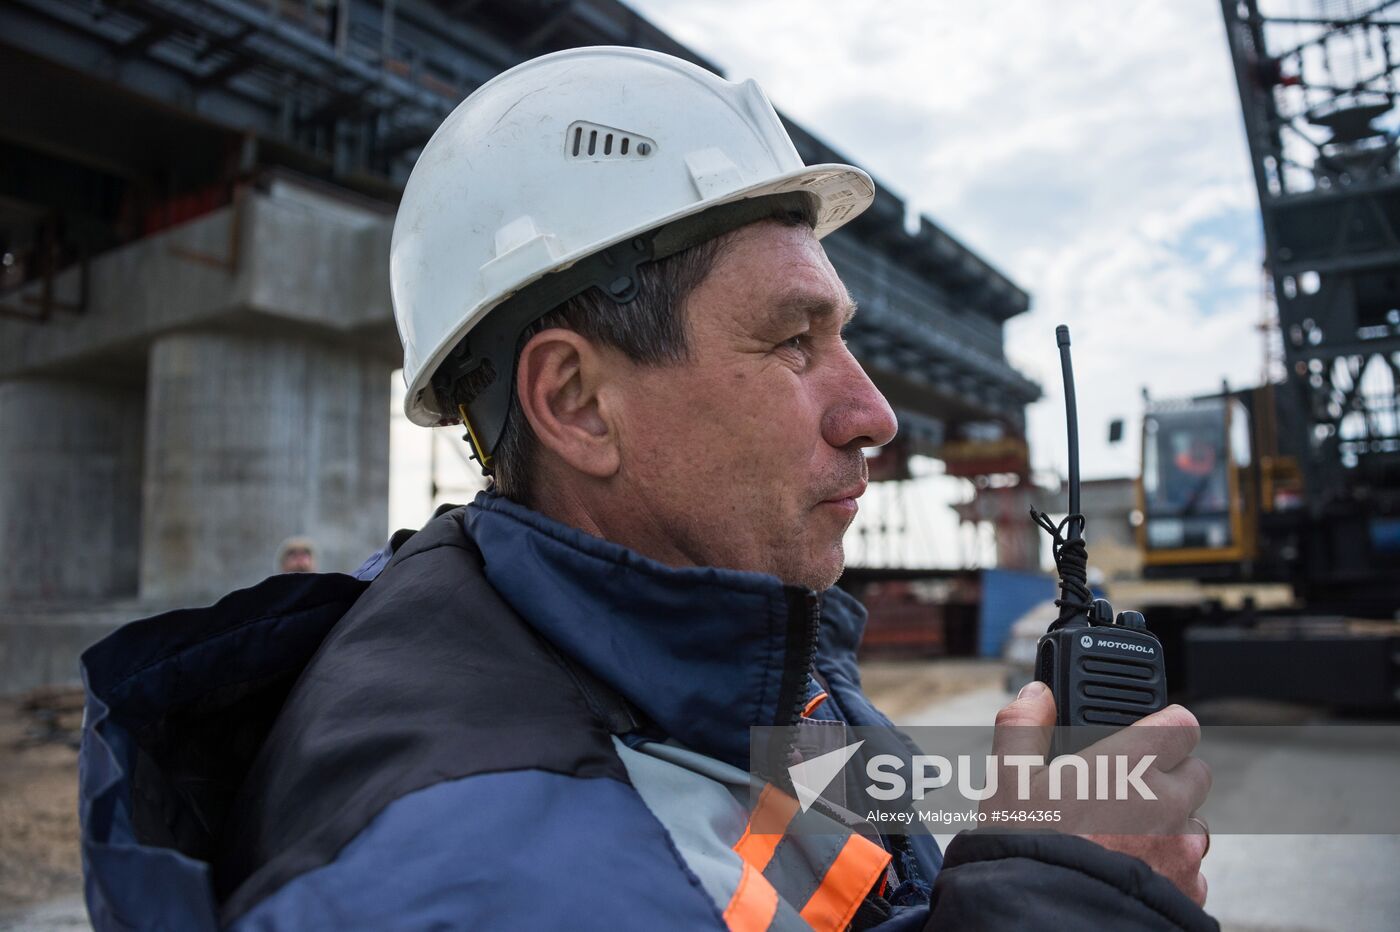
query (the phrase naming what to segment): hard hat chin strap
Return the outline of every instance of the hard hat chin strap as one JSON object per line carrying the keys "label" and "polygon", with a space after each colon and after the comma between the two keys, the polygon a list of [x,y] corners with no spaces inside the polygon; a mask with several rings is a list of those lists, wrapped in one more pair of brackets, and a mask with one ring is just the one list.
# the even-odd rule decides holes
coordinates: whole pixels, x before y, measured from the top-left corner
{"label": "hard hat chin strap", "polygon": [[480,463],[484,475],[491,475],[494,470],[494,457],[484,446],[478,436],[472,424],[466,405],[460,404],[457,407],[461,421],[468,432],[464,438],[472,449],[472,457]]}
{"label": "hard hat chin strap", "polygon": [[494,471],[494,453],[504,433],[510,408],[520,338],[539,318],[592,288],[598,288],[617,304],[628,304],[638,296],[641,282],[638,271],[644,264],[663,259],[749,224],[784,214],[797,214],[812,224],[815,220],[815,197],[805,192],[789,192],[723,204],[605,248],[564,269],[550,273],[503,301],[454,348],[432,379],[431,386],[439,401],[438,410],[456,410],[467,429],[466,439],[486,475]]}

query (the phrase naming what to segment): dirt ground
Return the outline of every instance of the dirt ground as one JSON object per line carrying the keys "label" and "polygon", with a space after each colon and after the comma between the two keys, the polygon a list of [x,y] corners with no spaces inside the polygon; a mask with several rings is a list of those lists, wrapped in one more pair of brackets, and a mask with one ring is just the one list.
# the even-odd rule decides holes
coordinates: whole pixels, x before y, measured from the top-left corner
{"label": "dirt ground", "polygon": [[77,809],[76,737],[82,711],[72,693],[40,697],[40,708],[25,708],[21,699],[0,699],[0,912],[74,893],[81,883]]}
{"label": "dirt ground", "polygon": [[999,660],[976,658],[942,658],[934,660],[867,659],[861,662],[862,686],[868,698],[897,724],[908,715],[940,700],[971,691],[1000,686],[1004,678],[1005,665]]}

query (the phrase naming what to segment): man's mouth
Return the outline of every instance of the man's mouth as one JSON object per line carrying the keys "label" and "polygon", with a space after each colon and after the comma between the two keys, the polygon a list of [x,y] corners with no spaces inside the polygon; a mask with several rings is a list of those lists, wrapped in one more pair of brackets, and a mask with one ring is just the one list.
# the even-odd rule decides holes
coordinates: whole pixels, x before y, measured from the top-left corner
{"label": "man's mouth", "polygon": [[837,506],[854,512],[859,509],[857,501],[866,491],[867,483],[863,480],[834,495],[822,500],[820,504]]}

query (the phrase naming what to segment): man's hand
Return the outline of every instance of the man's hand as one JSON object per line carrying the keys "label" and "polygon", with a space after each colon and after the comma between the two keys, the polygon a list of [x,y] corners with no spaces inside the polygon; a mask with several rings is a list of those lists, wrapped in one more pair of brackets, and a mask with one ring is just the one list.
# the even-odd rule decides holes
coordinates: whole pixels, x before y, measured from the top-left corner
{"label": "man's hand", "polygon": [[[1210,768],[1201,760],[1190,755],[1200,738],[1199,724],[1190,711],[1174,704],[1142,719],[1080,752],[1083,756],[1127,754],[1132,761],[1152,753],[1156,759],[1141,777],[1158,799],[1134,808],[1133,826],[1141,825],[1143,834],[1081,834],[1102,846],[1143,860],[1200,906],[1206,901],[1207,885],[1200,868],[1208,841],[1190,818],[1203,803],[1211,785]],[[1032,755],[1048,760],[1056,712],[1053,694],[1043,683],[1032,682],[996,716],[993,751],[1003,763],[1009,755]],[[1067,810],[1071,813],[1060,827],[1073,832],[1077,821],[1082,825],[1102,824],[1102,810],[1119,803],[1071,802],[1049,799],[1048,766],[1031,770],[1029,800],[1016,800],[1015,806]],[[983,809],[1008,806],[1006,798],[1017,791],[1014,771],[1003,770],[997,795],[983,802]],[[1097,820],[1092,807],[1100,807]]]}

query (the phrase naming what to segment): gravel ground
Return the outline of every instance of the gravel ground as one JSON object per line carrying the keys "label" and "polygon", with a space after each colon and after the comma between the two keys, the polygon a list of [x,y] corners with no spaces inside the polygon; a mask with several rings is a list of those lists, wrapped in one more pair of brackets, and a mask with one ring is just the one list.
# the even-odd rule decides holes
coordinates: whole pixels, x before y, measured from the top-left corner
{"label": "gravel ground", "polygon": [[911,724],[908,717],[934,703],[979,690],[999,689],[1004,679],[1004,666],[1001,661],[978,658],[942,658],[935,660],[899,660],[889,659],[867,660],[861,663],[862,686],[868,698],[897,725]]}
{"label": "gravel ground", "polygon": [[28,907],[0,912],[0,932],[83,932],[91,929],[82,895],[76,893]]}
{"label": "gravel ground", "polygon": [[73,732],[58,731],[54,740],[35,740],[49,730],[31,713],[22,710],[18,699],[4,699],[0,701],[0,918],[20,907],[70,895],[79,889],[81,876],[76,803],[76,750],[63,740]]}

